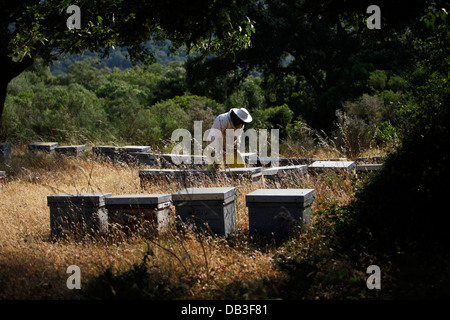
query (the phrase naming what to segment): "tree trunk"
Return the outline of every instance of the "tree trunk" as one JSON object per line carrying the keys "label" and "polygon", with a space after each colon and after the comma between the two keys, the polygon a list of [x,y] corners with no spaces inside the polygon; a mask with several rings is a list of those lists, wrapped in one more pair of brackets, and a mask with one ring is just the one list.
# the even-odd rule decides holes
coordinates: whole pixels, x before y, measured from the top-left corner
{"label": "tree trunk", "polygon": [[24,58],[21,62],[13,62],[10,57],[5,56],[1,59],[0,70],[2,71],[0,75],[0,130],[2,125],[2,117],[4,109],[5,102],[7,94],[7,90],[9,82],[20,74],[33,64],[34,60],[29,57]]}
{"label": "tree trunk", "polygon": [[4,108],[7,92],[8,83],[10,82],[3,81],[3,78],[0,82],[0,131],[1,133],[2,125],[2,116]]}

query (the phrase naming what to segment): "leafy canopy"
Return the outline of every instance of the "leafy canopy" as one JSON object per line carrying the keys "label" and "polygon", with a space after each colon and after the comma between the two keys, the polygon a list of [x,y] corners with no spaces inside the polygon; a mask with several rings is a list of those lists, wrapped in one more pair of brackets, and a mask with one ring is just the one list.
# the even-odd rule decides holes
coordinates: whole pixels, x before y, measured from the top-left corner
{"label": "leafy canopy", "polygon": [[[246,15],[245,7],[249,0],[195,0],[191,1],[177,0],[157,0],[149,1],[127,0],[101,0],[97,1],[87,0],[52,0],[38,1],[30,0],[26,1],[1,1],[0,10],[3,31],[9,30],[9,42],[5,43],[7,39],[2,39],[1,47],[4,51],[7,45],[9,55],[16,61],[20,61],[27,57],[33,58],[38,56],[51,61],[57,54],[80,53],[86,49],[102,52],[106,56],[111,48],[115,46],[127,48],[131,61],[153,62],[154,56],[144,44],[150,40],[159,41],[171,40],[173,51],[185,45],[188,51],[199,51],[203,53],[229,53],[238,48],[248,47],[250,43],[250,36],[253,31],[253,25]],[[65,11],[71,5],[78,5],[81,10],[81,29],[68,30],[66,23],[71,14]]]}

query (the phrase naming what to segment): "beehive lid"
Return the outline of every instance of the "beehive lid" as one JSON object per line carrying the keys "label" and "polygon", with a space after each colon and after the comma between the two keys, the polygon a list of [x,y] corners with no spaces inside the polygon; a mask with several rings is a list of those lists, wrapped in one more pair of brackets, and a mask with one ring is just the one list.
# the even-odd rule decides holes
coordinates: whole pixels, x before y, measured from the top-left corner
{"label": "beehive lid", "polygon": [[212,188],[188,188],[181,190],[176,193],[172,194],[172,200],[177,201],[206,200],[204,201],[211,200],[226,200],[232,197],[236,196],[236,187],[214,187]]}
{"label": "beehive lid", "polygon": [[326,160],[328,161],[316,161],[312,163],[309,167],[312,168],[326,168],[345,169],[350,169],[354,167],[355,163],[352,161],[330,161]]}
{"label": "beehive lid", "polygon": [[274,175],[278,174],[279,167],[267,167],[269,168],[265,168],[262,172],[263,175],[266,176],[270,175]]}
{"label": "beehive lid", "polygon": [[122,146],[124,147],[120,147],[120,151],[125,152],[146,152],[150,150],[150,146]]}
{"label": "beehive lid", "polygon": [[0,150],[6,151],[7,150],[11,150],[11,144],[10,142],[6,142],[4,143],[0,143]]}
{"label": "beehive lid", "polygon": [[129,195],[119,195],[105,198],[105,204],[108,205],[150,205],[163,203],[171,201],[171,194],[131,194]]}
{"label": "beehive lid", "polygon": [[222,170],[220,171],[235,173],[240,174],[249,172],[254,173],[260,172],[262,171],[262,167],[248,167],[244,168],[228,168],[224,170]]}
{"label": "beehive lid", "polygon": [[60,146],[54,149],[57,150],[62,151],[66,151],[85,150],[85,145],[70,145],[66,146]]}
{"label": "beehive lid", "polygon": [[265,168],[262,172],[263,175],[273,175],[278,174],[279,171],[291,171],[289,170],[297,171],[301,173],[306,173],[307,169],[307,165],[291,165],[289,166],[271,167]]}
{"label": "beehive lid", "polygon": [[152,176],[188,176],[205,175],[209,175],[209,176],[217,174],[216,170],[211,170],[203,169],[193,170],[171,169],[143,169],[139,171],[139,176],[141,177]]}
{"label": "beehive lid", "polygon": [[312,163],[318,160],[319,159],[313,158],[280,158],[279,161],[280,164],[284,166],[285,165],[303,165]]}
{"label": "beehive lid", "polygon": [[42,148],[44,148],[49,150],[56,149],[54,148],[58,147],[58,142],[35,142],[28,145],[29,149]]}
{"label": "beehive lid", "polygon": [[315,189],[259,189],[246,195],[246,202],[249,203],[309,203],[313,201],[315,196]]}
{"label": "beehive lid", "polygon": [[47,197],[47,202],[49,206],[52,205],[63,204],[67,205],[68,204],[77,204],[81,203],[102,206],[105,204],[105,198],[110,197],[113,193],[63,193],[59,194],[51,195]]}

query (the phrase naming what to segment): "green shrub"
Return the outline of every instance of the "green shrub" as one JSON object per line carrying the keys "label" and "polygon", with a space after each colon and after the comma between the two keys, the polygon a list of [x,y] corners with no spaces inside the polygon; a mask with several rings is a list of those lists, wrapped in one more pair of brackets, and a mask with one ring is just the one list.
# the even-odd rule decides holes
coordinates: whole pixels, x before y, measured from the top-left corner
{"label": "green shrub", "polygon": [[385,88],[388,78],[385,70],[376,70],[372,72],[371,71],[369,78],[368,83],[371,88],[376,91],[381,91]]}
{"label": "green shrub", "polygon": [[267,130],[276,129],[280,130],[279,135],[281,140],[287,139],[288,133],[288,125],[291,124],[294,118],[294,112],[290,109],[288,105],[284,104],[284,105],[262,109],[256,109],[252,111],[253,122],[248,126],[256,129],[269,129]]}
{"label": "green shrub", "polygon": [[16,96],[9,96],[6,104],[5,115],[2,119],[4,134],[12,139],[27,142],[34,139],[45,139],[50,141],[67,142],[94,141],[103,139],[111,130],[107,123],[102,101],[94,94],[80,85],[71,84],[67,86],[52,86],[45,90],[38,89],[34,92],[23,92]]}
{"label": "green shrub", "polygon": [[398,75],[392,75],[387,83],[388,88],[394,91],[395,92],[401,91],[405,91],[408,87],[409,85],[407,81],[400,76]]}
{"label": "green shrub", "polygon": [[150,142],[157,144],[161,147],[165,141],[170,140],[173,131],[177,129],[186,129],[193,135],[194,125],[194,121],[202,121],[202,129],[205,131],[210,128],[217,115],[225,111],[224,107],[211,99],[197,96],[177,96],[177,97],[157,103],[149,108],[145,114],[148,120],[148,126],[146,130]]}
{"label": "green shrub", "polygon": [[242,83],[235,92],[231,94],[227,101],[227,105],[231,108],[247,108],[250,112],[255,109],[264,109],[266,104],[264,91],[261,87],[262,80],[260,78],[249,76]]}

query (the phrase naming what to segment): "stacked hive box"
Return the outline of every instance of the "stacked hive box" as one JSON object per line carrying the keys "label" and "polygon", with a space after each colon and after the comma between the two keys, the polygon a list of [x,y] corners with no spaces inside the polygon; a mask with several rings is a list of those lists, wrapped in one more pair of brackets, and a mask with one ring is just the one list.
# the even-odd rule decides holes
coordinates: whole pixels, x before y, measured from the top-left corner
{"label": "stacked hive box", "polygon": [[5,162],[5,163],[10,162],[11,162],[11,143],[7,142],[3,143],[0,143],[0,163]]}
{"label": "stacked hive box", "polygon": [[228,236],[236,231],[236,209],[235,205],[236,195],[236,188],[232,187],[222,187],[220,188],[186,188],[176,193],[172,194],[172,200],[177,214],[183,222],[193,225],[201,229],[205,227],[213,233],[222,236]]}
{"label": "stacked hive box", "polygon": [[6,176],[6,175],[5,171],[0,171],[0,189],[3,189],[3,182]]}
{"label": "stacked hive box", "polygon": [[190,162],[192,158],[191,157],[190,155],[186,155],[168,154],[158,154],[158,157],[160,161],[161,166],[165,168],[170,167],[171,167],[175,164],[179,165],[180,164]]}
{"label": "stacked hive box", "polygon": [[194,170],[178,170],[175,174],[175,179],[181,186],[190,187],[197,187],[200,185],[206,185],[211,184],[216,182],[217,176],[216,172],[213,170],[198,169]]}
{"label": "stacked hive box", "polygon": [[55,148],[55,152],[59,154],[69,156],[73,156],[77,157],[81,155],[85,150],[85,145],[75,145],[73,146],[60,146]]}
{"label": "stacked hive box", "polygon": [[329,171],[341,172],[350,173],[354,172],[355,168],[355,162],[351,161],[334,161],[329,160],[325,161],[316,161],[312,163],[312,164],[308,166],[308,171],[315,173],[321,173]]}
{"label": "stacked hive box", "polygon": [[144,169],[139,171],[139,175],[140,179],[141,187],[144,188],[148,185],[157,184],[163,183],[163,184],[167,183],[180,182],[180,183],[190,185],[189,181],[189,173],[192,173],[192,171],[173,169]]}
{"label": "stacked hive box", "polygon": [[124,146],[119,148],[121,153],[139,152],[147,152],[150,150],[150,146]]}
{"label": "stacked hive box", "polygon": [[131,163],[142,164],[144,164],[150,166],[157,166],[159,163],[158,157],[153,154],[146,152],[129,152],[128,154]]}
{"label": "stacked hive box", "polygon": [[187,187],[192,187],[197,186],[200,182],[205,183],[211,182],[212,183],[227,181],[234,183],[246,183],[250,182],[256,184],[261,184],[262,178],[262,168],[258,167],[253,168],[237,168],[222,170],[210,170],[204,169],[192,170],[170,169],[144,169],[139,171],[139,177],[143,188],[148,184],[176,182]]}
{"label": "stacked hive box", "polygon": [[[5,143],[0,143],[0,164],[10,162],[11,160],[11,144],[7,142]],[[0,189],[4,188],[3,187],[3,185],[6,175],[5,171],[0,171]]]}
{"label": "stacked hive box", "polygon": [[28,147],[29,151],[34,152],[41,152],[53,154],[55,153],[55,149],[58,147],[58,143],[54,142],[35,142],[28,145]]}
{"label": "stacked hive box", "polygon": [[258,238],[268,238],[273,236],[277,239],[283,239],[294,233],[309,224],[310,218],[311,206],[315,197],[315,193],[314,189],[259,189],[246,195],[246,204],[248,208],[249,224],[249,235]]}
{"label": "stacked hive box", "polygon": [[147,153],[150,149],[150,146],[125,146],[119,148],[119,152],[120,160],[125,162],[129,164],[138,163],[139,161],[135,155],[136,154],[143,154]]}
{"label": "stacked hive box", "polygon": [[279,158],[279,165],[282,166],[304,165],[308,165],[318,160],[314,158]]}
{"label": "stacked hive box", "polygon": [[303,176],[307,173],[307,165],[291,165],[293,166],[273,167],[263,169],[262,173],[266,182],[270,185],[274,185],[279,188],[285,185],[293,184],[297,183],[299,178]]}
{"label": "stacked hive box", "polygon": [[52,237],[59,237],[67,235],[104,234],[108,233],[108,215],[105,206],[105,198],[111,196],[111,193],[80,193],[70,194],[69,193],[52,195],[47,197],[47,203],[50,208],[50,224]]}
{"label": "stacked hive box", "polygon": [[146,234],[156,234],[162,231],[167,227],[170,213],[171,195],[157,194],[140,194],[136,195],[122,195],[105,198],[105,206],[108,212],[109,226],[118,228],[123,231],[142,231]]}
{"label": "stacked hive box", "polygon": [[206,167],[206,157],[201,155],[193,155],[171,154],[159,154],[155,156],[157,156],[159,160],[159,165],[163,168],[171,168],[175,165],[176,166],[180,166],[189,168],[194,169],[202,169]]}
{"label": "stacked hive box", "polygon": [[383,156],[376,156],[372,157],[365,157],[355,158],[354,160],[356,164],[356,172],[358,173],[371,172],[380,170],[383,166],[383,161],[384,163],[385,157]]}
{"label": "stacked hive box", "polygon": [[119,147],[111,146],[97,146],[92,148],[93,155],[103,160],[108,160],[114,162],[118,161],[120,157],[119,151]]}

